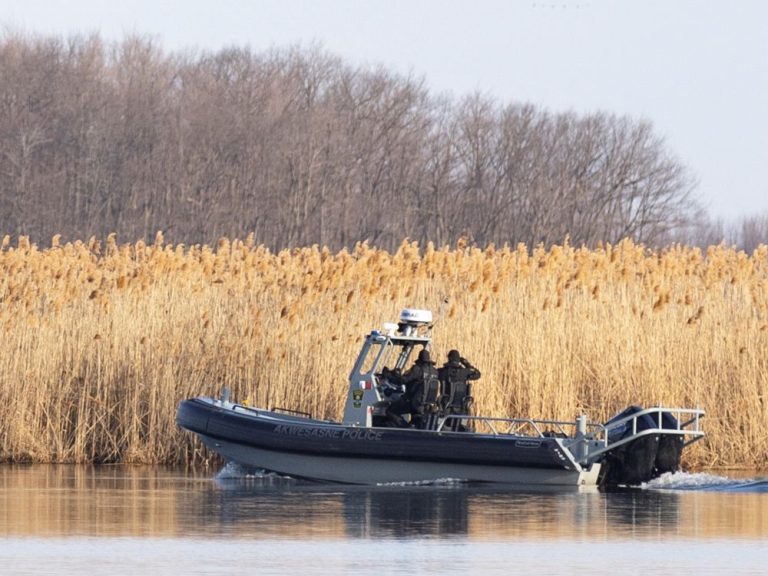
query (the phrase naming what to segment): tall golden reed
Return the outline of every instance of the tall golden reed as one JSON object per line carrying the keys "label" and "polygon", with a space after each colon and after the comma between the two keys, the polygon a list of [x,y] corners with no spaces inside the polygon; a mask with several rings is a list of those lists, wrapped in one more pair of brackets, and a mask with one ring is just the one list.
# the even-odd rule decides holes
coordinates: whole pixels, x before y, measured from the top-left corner
{"label": "tall golden reed", "polygon": [[768,247],[762,246],[751,255],[722,246],[701,250],[676,245],[658,253],[627,241],[593,250],[566,245],[543,248],[420,247],[406,240],[394,254],[362,245],[335,253],[315,247],[272,252],[252,242],[222,239],[217,246],[171,246],[159,235],[154,243],[117,244],[113,235],[102,245],[95,240],[63,244],[55,237],[50,248],[40,249],[23,237],[14,245],[6,238],[0,251],[0,384],[0,460],[28,461],[201,463],[207,456],[200,445],[174,425],[175,408],[181,399],[202,394],[215,395],[226,385],[238,399],[257,405],[298,408],[321,417],[340,417],[348,372],[363,335],[408,307],[429,308],[436,314],[434,355],[440,360],[450,348],[458,348],[484,372],[474,391],[480,413],[570,419],[583,412],[600,421],[631,403],[697,406],[707,409],[707,439],[689,450],[687,463],[692,466],[765,468],[768,451]]}

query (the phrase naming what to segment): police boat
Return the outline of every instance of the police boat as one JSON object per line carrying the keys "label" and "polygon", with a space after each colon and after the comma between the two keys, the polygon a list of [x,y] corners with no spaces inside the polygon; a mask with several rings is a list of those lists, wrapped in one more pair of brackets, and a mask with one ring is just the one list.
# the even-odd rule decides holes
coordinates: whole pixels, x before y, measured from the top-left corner
{"label": "police boat", "polygon": [[344,415],[340,422],[313,418],[306,414],[280,409],[257,408],[233,401],[226,389],[219,398],[199,397],[182,401],[177,410],[177,425],[196,434],[207,447],[227,461],[288,476],[330,482],[364,484],[427,482],[448,479],[545,487],[556,486],[605,486],[638,485],[662,474],[679,470],[683,448],[705,436],[699,425],[705,414],[701,409],[631,406],[604,423],[591,423],[584,414],[571,421],[482,416],[473,414],[469,383],[435,380],[435,370],[424,370],[426,381],[410,388],[405,380],[406,368],[414,356],[427,357],[431,345],[432,313],[427,310],[405,309],[396,323],[387,323],[367,335],[350,374]]}

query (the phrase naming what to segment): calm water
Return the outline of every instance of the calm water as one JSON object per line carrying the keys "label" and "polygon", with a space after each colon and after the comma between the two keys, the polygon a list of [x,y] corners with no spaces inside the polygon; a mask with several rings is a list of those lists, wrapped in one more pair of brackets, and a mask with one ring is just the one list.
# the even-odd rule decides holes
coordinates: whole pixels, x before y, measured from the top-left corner
{"label": "calm water", "polygon": [[643,489],[615,493],[558,491],[534,492],[448,483],[426,486],[345,487],[304,483],[267,476],[247,476],[234,469],[205,473],[138,467],[0,466],[0,575],[43,574],[153,574],[318,574],[565,574],[604,575],[765,574],[768,570],[768,480],[727,478],[702,474],[677,475]]}

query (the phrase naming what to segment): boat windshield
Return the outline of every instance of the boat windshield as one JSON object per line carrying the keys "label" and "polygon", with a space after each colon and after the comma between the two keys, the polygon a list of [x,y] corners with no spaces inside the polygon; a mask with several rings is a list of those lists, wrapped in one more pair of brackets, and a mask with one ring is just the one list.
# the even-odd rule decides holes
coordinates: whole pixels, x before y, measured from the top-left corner
{"label": "boat windshield", "polygon": [[359,369],[359,374],[369,374],[380,369],[384,366],[389,365],[392,354],[393,346],[391,342],[387,341],[381,342],[372,342],[372,344],[367,350]]}

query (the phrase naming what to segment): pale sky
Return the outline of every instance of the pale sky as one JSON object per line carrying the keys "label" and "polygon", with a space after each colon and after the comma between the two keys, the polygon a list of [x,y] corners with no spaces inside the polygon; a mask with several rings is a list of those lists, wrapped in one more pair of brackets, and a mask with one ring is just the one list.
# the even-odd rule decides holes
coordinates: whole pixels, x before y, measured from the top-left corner
{"label": "pale sky", "polygon": [[432,93],[448,92],[457,97],[476,91],[495,97],[499,102],[530,102],[553,111],[602,111],[650,120],[669,148],[698,178],[697,196],[713,216],[729,220],[752,214],[768,214],[768,7],[768,2],[757,0],[477,0],[469,1],[447,0],[137,0],[114,2],[107,0],[0,0],[0,25],[31,33],[67,34],[98,32],[107,40],[118,40],[131,33],[154,35],[167,50],[194,48],[214,50],[227,46],[247,45],[255,50],[316,43],[352,64],[383,65],[395,71],[424,78]]}

